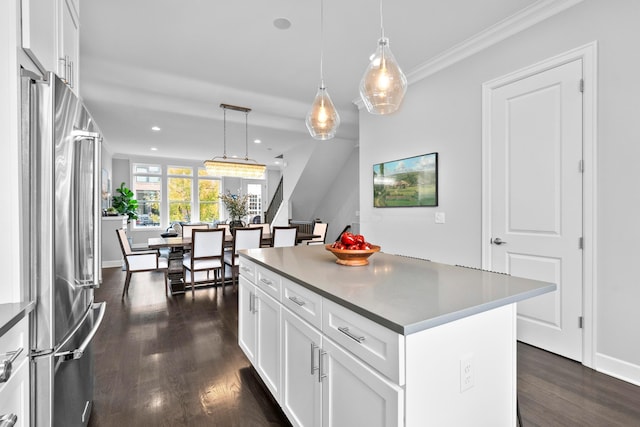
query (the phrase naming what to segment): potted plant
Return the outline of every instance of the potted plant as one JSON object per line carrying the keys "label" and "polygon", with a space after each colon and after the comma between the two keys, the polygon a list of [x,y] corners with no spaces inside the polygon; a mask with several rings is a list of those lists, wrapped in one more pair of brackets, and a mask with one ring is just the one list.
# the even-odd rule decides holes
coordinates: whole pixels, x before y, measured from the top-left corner
{"label": "potted plant", "polygon": [[116,209],[120,215],[128,215],[128,222],[134,220],[138,218],[137,212],[138,204],[137,200],[134,197],[134,193],[130,189],[126,187],[124,182],[122,182],[119,188],[115,189],[118,195],[113,196],[112,201],[112,207]]}
{"label": "potted plant", "polygon": [[244,225],[241,219],[248,215],[248,195],[242,195],[232,194],[228,191],[224,194],[220,195],[220,199],[223,201],[231,219],[230,224],[230,228],[243,227]]}

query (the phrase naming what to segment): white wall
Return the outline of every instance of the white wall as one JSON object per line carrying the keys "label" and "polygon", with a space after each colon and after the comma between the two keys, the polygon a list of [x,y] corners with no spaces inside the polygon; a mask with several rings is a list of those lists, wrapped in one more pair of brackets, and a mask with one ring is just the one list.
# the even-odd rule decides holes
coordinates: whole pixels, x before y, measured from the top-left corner
{"label": "white wall", "polygon": [[[596,315],[595,367],[640,385],[640,345],[637,328],[640,323],[640,288],[634,266],[640,258],[639,192],[635,185],[640,181],[640,170],[636,163],[640,155],[640,131],[637,123],[640,112],[640,56],[637,52],[640,29],[636,21],[640,13],[640,2],[633,0],[587,0],[573,7],[452,66],[411,85],[400,111],[390,116],[373,116],[360,111],[360,193],[361,229],[371,242],[382,245],[384,251],[428,258],[447,263],[481,266],[481,87],[482,83],[596,40],[598,44],[598,90],[597,216]],[[372,208],[372,164],[435,151],[439,153],[439,207],[379,209]],[[446,214],[446,224],[434,224],[434,213],[440,211]]]}

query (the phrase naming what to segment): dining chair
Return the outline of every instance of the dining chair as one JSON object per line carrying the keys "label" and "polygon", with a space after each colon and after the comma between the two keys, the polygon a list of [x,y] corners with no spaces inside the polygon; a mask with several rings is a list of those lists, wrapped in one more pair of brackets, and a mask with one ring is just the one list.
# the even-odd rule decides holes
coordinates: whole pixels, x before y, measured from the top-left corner
{"label": "dining chair", "polygon": [[126,275],[122,296],[122,299],[128,291],[131,279],[133,273],[139,272],[160,271],[164,272],[165,285],[165,289],[167,296],[169,295],[168,280],[168,258],[160,257],[158,250],[133,251],[128,241],[125,229],[117,229],[116,231],[122,252],[125,263]]}
{"label": "dining chair", "polygon": [[[270,223],[250,223],[248,226],[252,228],[262,228],[263,232],[262,233],[263,236],[269,235],[271,234]],[[269,247],[271,246],[269,242],[261,244],[261,247]]]}
{"label": "dining chair", "polygon": [[[210,282],[210,278],[209,274],[212,270],[214,274],[214,286],[217,285],[219,274],[222,279],[222,283],[224,287],[223,257],[224,251],[224,231],[221,229],[209,229],[195,228],[191,230],[191,252],[185,255],[183,259],[183,269],[185,282],[190,281],[193,300],[194,296],[195,282],[202,283]],[[206,280],[196,281],[196,272],[206,272]]]}
{"label": "dining chair", "polygon": [[312,233],[314,235],[318,235],[321,237],[316,237],[311,239],[305,240],[301,243],[305,243],[308,245],[320,245],[325,243],[328,224],[326,223],[316,222],[314,226]]}
{"label": "dining chair", "polygon": [[185,237],[191,237],[192,233],[191,234],[192,230],[197,229],[208,229],[210,225],[206,224],[182,224],[182,236]]}
{"label": "dining chair", "polygon": [[254,228],[248,227],[246,228],[237,228],[234,230],[233,249],[224,253],[224,260],[225,264],[231,266],[232,276],[232,285],[237,287],[237,278],[239,270],[239,264],[238,266],[239,256],[237,251],[245,249],[261,248],[262,233],[263,229],[256,227]]}
{"label": "dining chair", "polygon": [[230,224],[217,224],[217,228],[219,229],[223,229],[225,230],[225,234],[226,236],[230,236],[232,235],[230,227]]}
{"label": "dining chair", "polygon": [[298,228],[296,227],[286,227],[274,226],[272,236],[272,247],[280,247],[295,246],[296,244]]}

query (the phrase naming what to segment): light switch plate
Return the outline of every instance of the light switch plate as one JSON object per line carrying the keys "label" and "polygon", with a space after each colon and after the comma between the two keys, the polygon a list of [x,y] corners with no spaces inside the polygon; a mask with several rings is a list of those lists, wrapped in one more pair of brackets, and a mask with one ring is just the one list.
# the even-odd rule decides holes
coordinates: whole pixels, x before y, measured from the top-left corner
{"label": "light switch plate", "polygon": [[443,212],[436,212],[435,215],[435,223],[440,224],[444,224],[445,222],[445,213]]}

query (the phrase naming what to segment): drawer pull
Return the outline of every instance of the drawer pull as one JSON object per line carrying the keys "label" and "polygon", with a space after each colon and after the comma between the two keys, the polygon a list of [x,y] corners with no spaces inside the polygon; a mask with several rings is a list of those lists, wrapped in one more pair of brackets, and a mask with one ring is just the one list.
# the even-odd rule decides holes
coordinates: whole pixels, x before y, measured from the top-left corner
{"label": "drawer pull", "polygon": [[306,302],[297,298],[298,297],[292,296],[287,297],[292,301],[299,306],[302,306],[306,304]]}
{"label": "drawer pull", "polygon": [[241,267],[242,271],[249,272],[250,270],[251,269],[245,266],[243,266]]}
{"label": "drawer pull", "polygon": [[12,427],[16,424],[17,420],[17,415],[13,414],[3,414],[5,415],[0,415],[0,427]]}
{"label": "drawer pull", "polygon": [[359,343],[361,343],[366,340],[364,336],[357,336],[350,332],[348,327],[338,327],[338,330],[346,335],[350,338],[354,340]]}
{"label": "drawer pull", "polygon": [[263,278],[261,278],[260,281],[261,282],[269,286],[273,284],[274,283],[270,280]]}
{"label": "drawer pull", "polygon": [[0,364],[0,384],[8,381],[11,375],[12,371],[12,365],[23,350],[23,348],[19,348],[19,349],[5,354],[5,357],[9,357],[9,359],[3,360]]}

